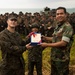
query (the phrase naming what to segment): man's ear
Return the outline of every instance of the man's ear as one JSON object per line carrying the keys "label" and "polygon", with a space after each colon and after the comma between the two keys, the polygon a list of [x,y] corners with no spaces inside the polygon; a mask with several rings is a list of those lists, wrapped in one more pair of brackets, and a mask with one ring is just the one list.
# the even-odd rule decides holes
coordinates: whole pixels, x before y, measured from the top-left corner
{"label": "man's ear", "polygon": [[7,19],[7,23],[8,25],[8,21]]}

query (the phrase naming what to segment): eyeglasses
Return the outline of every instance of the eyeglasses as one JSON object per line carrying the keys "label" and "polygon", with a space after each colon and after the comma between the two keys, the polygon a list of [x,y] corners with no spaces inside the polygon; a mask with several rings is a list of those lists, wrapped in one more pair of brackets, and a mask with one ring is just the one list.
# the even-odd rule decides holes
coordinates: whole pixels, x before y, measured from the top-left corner
{"label": "eyeglasses", "polygon": [[11,19],[11,21],[17,21],[17,19]]}

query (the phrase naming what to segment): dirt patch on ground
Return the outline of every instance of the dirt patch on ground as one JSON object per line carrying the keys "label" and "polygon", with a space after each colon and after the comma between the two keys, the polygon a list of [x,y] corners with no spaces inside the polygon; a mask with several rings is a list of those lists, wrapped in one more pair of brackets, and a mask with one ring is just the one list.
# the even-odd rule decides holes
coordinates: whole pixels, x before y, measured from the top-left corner
{"label": "dirt patch on ground", "polygon": [[[43,75],[50,75],[50,73],[48,71],[44,70],[43,73]],[[34,75],[37,75],[36,71],[34,71]],[[26,72],[25,75],[28,75],[28,72]]]}
{"label": "dirt patch on ground", "polygon": [[70,68],[70,74],[68,75],[75,75],[75,64],[74,66],[70,66],[69,70]]}
{"label": "dirt patch on ground", "polygon": [[[75,75],[75,66],[70,66],[70,69],[69,67],[70,71],[69,75]],[[50,75],[50,71],[43,69],[43,75]],[[34,75],[37,75],[36,71],[34,71]],[[26,72],[25,75],[28,75],[28,72]]]}

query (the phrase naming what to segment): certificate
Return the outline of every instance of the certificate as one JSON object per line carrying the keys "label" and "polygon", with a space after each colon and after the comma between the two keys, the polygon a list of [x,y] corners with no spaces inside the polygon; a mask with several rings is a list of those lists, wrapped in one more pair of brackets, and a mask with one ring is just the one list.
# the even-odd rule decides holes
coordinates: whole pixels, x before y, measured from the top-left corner
{"label": "certificate", "polygon": [[35,34],[31,35],[31,45],[36,45],[41,43],[41,33],[33,33]]}

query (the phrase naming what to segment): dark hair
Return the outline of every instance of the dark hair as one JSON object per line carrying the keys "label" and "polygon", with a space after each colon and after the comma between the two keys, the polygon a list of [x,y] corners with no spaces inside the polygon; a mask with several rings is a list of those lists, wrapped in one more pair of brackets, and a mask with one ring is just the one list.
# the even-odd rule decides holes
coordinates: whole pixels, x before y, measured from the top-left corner
{"label": "dark hair", "polygon": [[66,10],[66,8],[64,7],[58,7],[56,10],[56,11],[60,9],[63,9],[65,13],[67,13]]}

